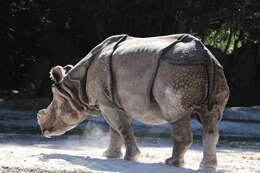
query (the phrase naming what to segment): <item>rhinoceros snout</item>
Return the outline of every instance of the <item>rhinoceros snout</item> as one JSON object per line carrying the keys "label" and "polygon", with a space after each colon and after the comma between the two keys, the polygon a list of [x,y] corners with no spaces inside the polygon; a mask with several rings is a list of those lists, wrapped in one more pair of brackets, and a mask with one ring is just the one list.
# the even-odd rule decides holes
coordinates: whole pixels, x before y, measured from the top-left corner
{"label": "rhinoceros snout", "polygon": [[37,114],[37,120],[39,124],[43,123],[45,121],[46,117],[45,118],[46,114],[46,110],[44,109],[40,110]]}
{"label": "rhinoceros snout", "polygon": [[46,110],[47,109],[42,109],[38,111],[38,114],[44,114]]}

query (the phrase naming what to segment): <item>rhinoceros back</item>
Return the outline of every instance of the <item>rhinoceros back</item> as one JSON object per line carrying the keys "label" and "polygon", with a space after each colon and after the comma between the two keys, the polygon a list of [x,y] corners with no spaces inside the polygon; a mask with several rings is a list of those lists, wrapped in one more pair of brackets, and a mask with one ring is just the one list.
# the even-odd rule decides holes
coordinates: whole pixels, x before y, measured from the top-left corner
{"label": "rhinoceros back", "polygon": [[[154,95],[154,88],[155,80],[159,78],[156,83],[162,79],[161,83],[165,86],[173,85],[179,83],[182,89],[186,88],[187,93],[193,93],[186,96],[178,94],[179,91],[171,92],[177,94],[178,98],[173,95],[170,97],[182,102],[186,102],[186,108],[192,109],[192,105],[195,105],[207,99],[209,93],[215,89],[212,87],[213,75],[208,75],[214,73],[214,66],[222,67],[213,56],[208,56],[207,50],[203,44],[196,38],[188,34],[178,34],[174,35],[145,38],[137,38],[128,36],[124,39],[109,43],[102,47],[91,66],[88,72],[87,79],[87,92],[90,97],[99,99],[99,103],[111,103],[129,113],[139,115],[149,112],[154,105],[157,101]],[[174,121],[179,118],[177,116],[171,120]],[[159,75],[158,72],[159,70],[162,70]],[[164,91],[168,88],[163,88]],[[175,107],[177,111],[178,106]],[[165,95],[166,93],[161,93]]]}
{"label": "rhinoceros back", "polygon": [[112,70],[114,81],[113,83],[115,99],[121,107],[125,110],[134,114],[141,114],[148,110],[151,102],[152,96],[152,88],[159,64],[160,58],[164,50],[179,40],[184,34],[177,34],[179,35],[174,35],[158,37],[143,38],[139,38],[129,37],[124,41],[119,44],[117,49],[114,52],[112,58]]}

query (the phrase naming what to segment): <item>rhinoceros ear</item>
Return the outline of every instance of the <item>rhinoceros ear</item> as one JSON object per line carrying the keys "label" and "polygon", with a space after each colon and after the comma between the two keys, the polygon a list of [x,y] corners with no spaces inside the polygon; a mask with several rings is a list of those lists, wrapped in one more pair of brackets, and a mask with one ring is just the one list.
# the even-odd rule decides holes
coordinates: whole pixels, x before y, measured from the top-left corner
{"label": "rhinoceros ear", "polygon": [[56,83],[57,83],[61,82],[65,75],[65,71],[63,67],[59,66],[57,66],[53,67],[50,71],[50,78]]}
{"label": "rhinoceros ear", "polygon": [[73,67],[74,66],[69,64],[65,66],[64,65],[65,74],[67,74]]}

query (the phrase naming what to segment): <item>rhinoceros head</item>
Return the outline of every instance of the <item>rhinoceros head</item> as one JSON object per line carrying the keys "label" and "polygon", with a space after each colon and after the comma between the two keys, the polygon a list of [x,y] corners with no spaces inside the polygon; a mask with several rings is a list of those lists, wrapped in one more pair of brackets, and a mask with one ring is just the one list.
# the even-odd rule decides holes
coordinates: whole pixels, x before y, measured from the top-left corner
{"label": "rhinoceros head", "polygon": [[84,120],[87,113],[86,110],[81,109],[80,105],[78,105],[73,100],[72,96],[67,94],[62,87],[63,80],[66,72],[72,68],[72,66],[60,67],[62,66],[57,66],[52,68],[50,72],[50,76],[55,83],[52,87],[53,99],[49,106],[45,109],[40,110],[37,115],[38,124],[40,125],[42,132],[45,137],[49,137],[61,135],[67,131],[75,127]]}

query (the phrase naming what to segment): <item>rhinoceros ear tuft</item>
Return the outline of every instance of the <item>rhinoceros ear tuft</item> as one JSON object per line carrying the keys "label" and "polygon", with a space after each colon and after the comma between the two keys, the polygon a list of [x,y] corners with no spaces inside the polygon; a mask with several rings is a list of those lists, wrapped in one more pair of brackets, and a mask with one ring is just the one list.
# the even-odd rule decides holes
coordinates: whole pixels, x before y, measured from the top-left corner
{"label": "rhinoceros ear tuft", "polygon": [[74,66],[69,64],[65,66],[64,65],[65,74],[67,74],[73,67]]}
{"label": "rhinoceros ear tuft", "polygon": [[64,71],[63,67],[59,66],[57,66],[53,67],[50,71],[50,78],[56,83],[60,83],[63,79],[65,75],[65,69]]}

